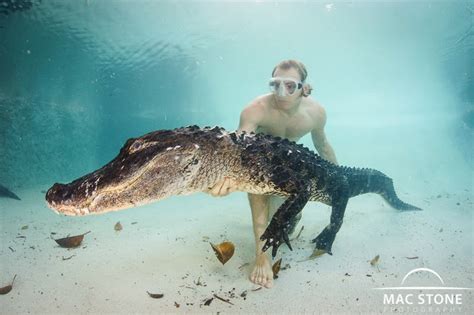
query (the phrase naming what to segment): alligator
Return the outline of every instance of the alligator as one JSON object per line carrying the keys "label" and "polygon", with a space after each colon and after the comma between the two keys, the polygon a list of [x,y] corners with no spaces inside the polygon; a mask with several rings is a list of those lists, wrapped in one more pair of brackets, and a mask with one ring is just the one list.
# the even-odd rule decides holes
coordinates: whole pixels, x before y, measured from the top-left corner
{"label": "alligator", "polygon": [[264,242],[263,251],[271,247],[273,258],[283,241],[292,250],[288,234],[292,222],[308,201],[317,201],[332,206],[330,222],[316,238],[312,240],[318,250],[332,254],[332,244],[342,224],[348,198],[367,193],[376,193],[382,196],[390,206],[399,210],[422,210],[400,200],[395,193],[392,179],[378,170],[345,167],[333,164],[307,148],[289,140],[260,133],[231,132],[219,127],[207,127],[189,126],[170,130],[160,130],[127,140],[117,157],[101,168],[67,184],[55,183],[47,192],[45,197],[49,207],[59,213],[70,215],[83,215],[96,214],[133,207],[159,200],[175,195],[184,195],[205,191],[225,177],[233,178],[237,184],[237,190],[255,194],[268,194],[286,197],[285,201],[276,211],[261,238]]}

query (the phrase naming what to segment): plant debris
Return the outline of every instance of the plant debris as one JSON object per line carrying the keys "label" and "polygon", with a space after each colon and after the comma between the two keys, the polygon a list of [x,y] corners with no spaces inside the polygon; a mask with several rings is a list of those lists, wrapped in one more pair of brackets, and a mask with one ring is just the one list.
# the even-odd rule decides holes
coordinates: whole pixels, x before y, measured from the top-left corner
{"label": "plant debris", "polygon": [[15,250],[11,247],[7,247],[13,252],[15,252]]}
{"label": "plant debris", "polygon": [[210,244],[214,251],[218,259],[223,265],[233,256],[235,248],[234,244],[231,242],[226,241],[216,245],[215,245],[211,243]]}
{"label": "plant debris", "polygon": [[370,262],[370,263],[372,266],[376,266],[377,265],[379,261],[380,255],[376,255]]}
{"label": "plant debris", "polygon": [[220,300],[229,304],[234,305],[234,304],[227,299],[222,298],[218,296],[215,294],[213,294],[214,297]]}
{"label": "plant debris", "polygon": [[420,257],[416,256],[411,256],[413,257],[406,257],[406,259],[417,259]]}
{"label": "plant debris", "polygon": [[204,304],[205,306],[209,306],[213,300],[215,298],[210,298],[206,300]]}
{"label": "plant debris", "polygon": [[79,235],[68,237],[57,239],[55,239],[56,243],[60,246],[66,248],[75,248],[81,245],[83,239],[85,235],[91,232],[91,231],[86,232],[86,233]]}
{"label": "plant debris", "polygon": [[257,289],[252,289],[252,291],[258,291],[262,289],[261,285],[260,287],[256,288]]}
{"label": "plant debris", "polygon": [[9,293],[12,289],[13,288],[13,284],[17,275],[15,275],[12,280],[11,284],[7,285],[7,286],[0,288],[0,295],[4,295]]}
{"label": "plant debris", "polygon": [[241,269],[246,266],[250,264],[247,262],[238,267],[238,269]]}
{"label": "plant debris", "polygon": [[300,236],[304,228],[304,225],[303,225],[297,235],[295,239],[297,240]]}
{"label": "plant debris", "polygon": [[197,288],[188,286],[182,285],[180,287],[186,288],[194,290],[197,290],[195,289]]}
{"label": "plant debris", "polygon": [[174,304],[176,308],[179,308],[180,307],[180,303],[179,305],[175,300]]}
{"label": "plant debris", "polygon": [[114,228],[115,232],[116,230],[117,232],[122,230],[123,228],[119,220],[115,225]]}
{"label": "plant debris", "polygon": [[272,267],[273,275],[273,279],[277,279],[278,278],[278,274],[280,270],[281,266],[282,258],[281,258],[275,262]]}
{"label": "plant debris", "polygon": [[146,291],[150,297],[155,299],[159,299],[164,297],[164,294],[159,294],[151,293],[147,291]]}
{"label": "plant debris", "polygon": [[207,286],[206,283],[202,282],[201,281],[201,277],[199,277],[197,281],[193,281],[196,286],[205,286],[203,287]]}
{"label": "plant debris", "polygon": [[280,270],[284,270],[292,268],[291,267],[291,266],[288,262],[286,265],[280,268]]}
{"label": "plant debris", "polygon": [[62,259],[63,261],[68,260],[74,257],[75,256],[77,255],[72,255],[68,257],[64,257],[63,255]]}

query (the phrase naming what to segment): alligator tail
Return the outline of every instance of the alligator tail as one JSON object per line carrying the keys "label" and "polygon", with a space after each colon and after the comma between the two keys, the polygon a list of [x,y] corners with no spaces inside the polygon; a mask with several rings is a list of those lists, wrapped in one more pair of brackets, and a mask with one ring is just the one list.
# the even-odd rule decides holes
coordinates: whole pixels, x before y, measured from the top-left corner
{"label": "alligator tail", "polygon": [[365,169],[345,168],[347,178],[348,178],[350,189],[350,195],[351,197],[367,193],[376,193],[382,196],[391,207],[400,210],[423,210],[410,204],[406,203],[399,199],[395,191],[392,179],[381,172],[373,169]]}

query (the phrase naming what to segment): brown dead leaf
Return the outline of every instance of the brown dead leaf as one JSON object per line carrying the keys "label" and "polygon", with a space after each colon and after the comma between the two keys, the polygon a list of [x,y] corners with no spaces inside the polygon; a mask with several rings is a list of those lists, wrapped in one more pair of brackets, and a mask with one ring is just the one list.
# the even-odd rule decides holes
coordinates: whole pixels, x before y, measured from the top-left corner
{"label": "brown dead leaf", "polygon": [[12,280],[11,284],[7,285],[7,286],[0,288],[0,295],[3,295],[7,294],[12,290],[14,281],[15,281],[16,275],[15,275]]}
{"label": "brown dead leaf", "polygon": [[116,223],[114,227],[114,230],[117,231],[121,231],[123,228],[120,222],[120,221]]}
{"label": "brown dead leaf", "polygon": [[377,265],[379,261],[380,255],[376,255],[370,262],[370,263],[372,266],[376,266]]}
{"label": "brown dead leaf", "polygon": [[234,244],[231,242],[226,241],[219,244],[215,245],[211,243],[210,244],[214,251],[218,259],[223,265],[233,256],[235,248]]}
{"label": "brown dead leaf", "polygon": [[163,298],[164,294],[161,294],[151,293],[147,291],[146,291],[150,297],[156,299]]}
{"label": "brown dead leaf", "polygon": [[280,270],[281,266],[282,258],[281,258],[275,262],[272,267],[273,275],[273,279],[277,279],[278,278],[278,274]]}
{"label": "brown dead leaf", "polygon": [[62,247],[67,248],[75,248],[81,245],[83,239],[86,234],[90,233],[90,231],[86,232],[86,233],[79,235],[68,237],[57,239],[55,239],[56,243]]}

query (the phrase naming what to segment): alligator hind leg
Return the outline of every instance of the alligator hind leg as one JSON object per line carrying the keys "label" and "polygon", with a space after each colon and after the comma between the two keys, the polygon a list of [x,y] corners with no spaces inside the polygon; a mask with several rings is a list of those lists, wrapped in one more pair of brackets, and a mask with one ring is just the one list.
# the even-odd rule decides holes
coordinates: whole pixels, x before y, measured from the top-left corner
{"label": "alligator hind leg", "polygon": [[296,215],[296,216],[291,219],[289,223],[290,225],[288,229],[288,235],[292,235],[295,231],[296,227],[301,219],[302,218],[302,214],[301,212]]}
{"label": "alligator hind leg", "polygon": [[340,228],[343,222],[343,218],[346,206],[349,198],[346,190],[342,189],[333,194],[332,201],[332,209],[330,223],[316,238],[311,241],[317,245],[313,254],[316,257],[325,253],[332,255],[332,245],[335,239],[336,235]]}
{"label": "alligator hind leg", "polygon": [[275,257],[279,246],[284,242],[288,245],[291,251],[292,249],[288,235],[289,229],[291,225],[291,221],[296,217],[303,208],[309,199],[310,195],[309,188],[304,187],[299,193],[291,196],[282,204],[273,217],[270,223],[260,238],[260,240],[265,241],[262,251],[266,251],[270,247],[272,247],[272,257]]}
{"label": "alligator hind leg", "polygon": [[[285,201],[287,199],[277,196],[270,196],[270,205],[269,218],[273,217],[273,216]],[[302,212],[300,212],[295,216],[293,217],[289,220],[288,235],[292,235],[294,232],[298,224],[302,217]]]}

